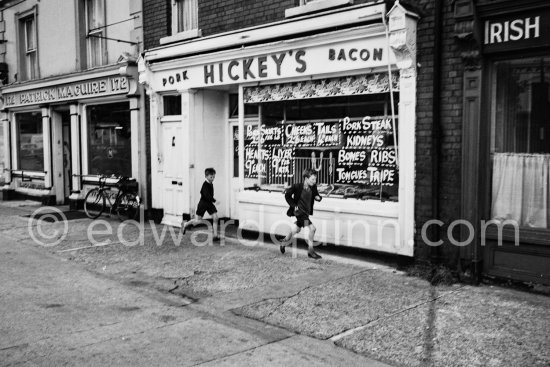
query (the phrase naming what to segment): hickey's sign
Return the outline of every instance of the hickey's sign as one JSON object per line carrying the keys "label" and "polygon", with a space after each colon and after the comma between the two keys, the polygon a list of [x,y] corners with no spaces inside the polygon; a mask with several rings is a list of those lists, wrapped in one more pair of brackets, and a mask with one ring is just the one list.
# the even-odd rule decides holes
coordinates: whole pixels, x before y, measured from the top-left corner
{"label": "hickey's sign", "polygon": [[4,108],[8,108],[22,106],[72,100],[117,94],[129,93],[129,83],[127,77],[107,77],[107,78],[88,80],[75,83],[57,85],[49,87],[11,93],[8,91],[3,93],[4,103]]}
{"label": "hickey's sign", "polygon": [[266,78],[273,75],[281,76],[282,67],[283,63],[290,64],[294,64],[296,73],[304,73],[307,69],[307,64],[304,58],[306,52],[303,50],[291,50],[287,52],[277,54],[265,55],[238,60],[233,60],[216,64],[210,64],[204,65],[204,85],[213,84],[217,81],[221,83],[224,81],[224,77],[234,81],[242,80],[247,81],[255,80],[258,78]]}
{"label": "hickey's sign", "polygon": [[489,53],[533,47],[540,47],[550,44],[550,9],[543,10],[539,10],[491,18],[484,21],[484,51]]}
{"label": "hickey's sign", "polygon": [[[199,58],[193,58],[188,61],[184,58],[176,67],[164,70],[155,71],[152,86],[155,91],[162,91],[187,89],[243,83],[278,80],[289,78],[297,78],[340,72],[362,70],[369,68],[387,67],[388,63],[393,64],[395,60],[393,53],[387,53],[385,49],[386,39],[382,36],[354,39],[349,41],[304,47],[290,48],[271,52],[258,49],[258,54],[250,54],[241,57],[242,51],[236,51],[229,56],[224,52],[220,59],[212,62],[213,56],[208,54],[208,62],[201,63]],[[169,62],[174,66],[174,60]]]}

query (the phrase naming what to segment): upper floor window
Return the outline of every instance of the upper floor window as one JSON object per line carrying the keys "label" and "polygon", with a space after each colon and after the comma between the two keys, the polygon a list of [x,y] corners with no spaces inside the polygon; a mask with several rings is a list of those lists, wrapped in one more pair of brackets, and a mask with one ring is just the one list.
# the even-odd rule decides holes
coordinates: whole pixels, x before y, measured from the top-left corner
{"label": "upper floor window", "polygon": [[160,44],[166,44],[185,40],[200,37],[202,33],[198,27],[198,0],[171,0],[172,8],[171,35],[160,39]]}
{"label": "upper floor window", "polygon": [[106,54],[105,33],[105,0],[86,0],[85,3],[86,28],[87,34],[86,50],[87,56],[87,65],[89,68],[103,65],[106,59],[105,54]]}
{"label": "upper floor window", "polygon": [[198,0],[172,0],[173,5],[172,26],[172,33],[174,34],[193,30],[198,29]]}
{"label": "upper floor window", "polygon": [[28,80],[38,78],[37,38],[36,21],[36,16],[34,10],[33,10],[30,15],[26,14],[23,17],[19,18],[19,44],[20,46],[19,80]]}
{"label": "upper floor window", "polygon": [[299,0],[299,6],[291,8],[285,10],[285,17],[293,17],[321,11],[352,4],[354,3],[354,0]]}

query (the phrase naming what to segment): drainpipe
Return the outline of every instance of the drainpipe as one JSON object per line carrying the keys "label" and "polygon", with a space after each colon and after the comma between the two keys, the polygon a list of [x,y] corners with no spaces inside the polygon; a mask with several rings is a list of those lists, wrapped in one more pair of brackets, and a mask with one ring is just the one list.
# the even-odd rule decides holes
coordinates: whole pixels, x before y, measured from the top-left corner
{"label": "drainpipe", "polygon": [[[440,133],[441,103],[440,99],[441,91],[441,50],[443,23],[443,8],[441,0],[434,0],[434,44],[433,67],[433,84],[432,107],[432,144],[431,148],[432,168],[432,194],[431,207],[432,219],[440,219],[439,206],[439,166],[441,149],[440,148]],[[432,263],[437,263],[440,259],[440,253],[439,246],[432,246],[430,252],[430,259]],[[431,241],[437,242],[441,239],[440,226],[432,225]]]}

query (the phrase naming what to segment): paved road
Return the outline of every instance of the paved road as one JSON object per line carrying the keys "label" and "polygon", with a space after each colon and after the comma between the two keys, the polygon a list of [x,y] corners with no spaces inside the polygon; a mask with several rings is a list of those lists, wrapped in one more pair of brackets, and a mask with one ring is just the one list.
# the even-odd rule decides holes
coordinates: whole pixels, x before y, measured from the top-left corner
{"label": "paved road", "polygon": [[21,237],[21,229],[27,224],[21,219],[22,209],[14,208],[0,214],[0,366],[39,365],[84,365],[181,366],[204,365],[241,366],[250,365],[387,366],[339,347],[328,341],[323,341],[295,334],[289,331],[203,305],[191,303],[186,298],[130,283],[122,283],[86,270],[79,264],[63,259]]}

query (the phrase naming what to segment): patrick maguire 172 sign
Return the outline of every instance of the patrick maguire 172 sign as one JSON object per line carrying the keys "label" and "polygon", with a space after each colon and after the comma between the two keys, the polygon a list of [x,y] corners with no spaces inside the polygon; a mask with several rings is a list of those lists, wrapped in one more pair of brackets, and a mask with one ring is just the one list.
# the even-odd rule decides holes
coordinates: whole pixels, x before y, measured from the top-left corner
{"label": "patrick maguire 172 sign", "polygon": [[88,80],[72,83],[63,84],[47,87],[26,90],[11,93],[8,91],[3,94],[5,108],[47,103],[111,95],[116,94],[128,93],[129,89],[128,79],[125,77],[107,77],[99,79]]}

